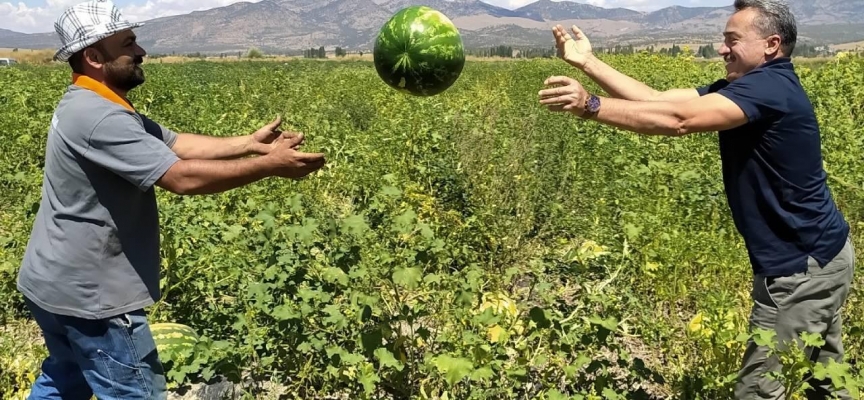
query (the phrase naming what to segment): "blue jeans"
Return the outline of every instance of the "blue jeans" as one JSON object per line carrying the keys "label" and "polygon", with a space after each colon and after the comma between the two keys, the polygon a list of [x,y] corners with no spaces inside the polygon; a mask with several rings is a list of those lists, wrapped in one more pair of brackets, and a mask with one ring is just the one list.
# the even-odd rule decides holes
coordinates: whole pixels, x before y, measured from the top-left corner
{"label": "blue jeans", "polygon": [[49,354],[42,364],[42,372],[32,387],[29,399],[89,400],[94,394],[100,400],[141,399],[165,399],[167,394],[165,377],[145,314],[142,310],[100,320],[91,320],[54,314],[39,307],[25,297],[25,301],[42,331]]}

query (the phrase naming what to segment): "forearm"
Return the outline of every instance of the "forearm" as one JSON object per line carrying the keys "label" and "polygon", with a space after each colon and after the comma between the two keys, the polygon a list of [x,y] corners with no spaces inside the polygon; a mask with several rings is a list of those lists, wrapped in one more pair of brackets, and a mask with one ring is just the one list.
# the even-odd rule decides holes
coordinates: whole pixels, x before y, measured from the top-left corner
{"label": "forearm", "polygon": [[234,159],[247,156],[253,153],[250,146],[251,140],[249,135],[228,137],[220,137],[197,134],[185,133],[180,133],[172,149],[181,159],[188,160],[196,159],[201,160],[219,160]]}
{"label": "forearm", "polygon": [[659,98],[661,93],[643,83],[616,70],[596,57],[591,55],[582,69],[584,73],[588,76],[614,98],[637,101],[651,101]]}
{"label": "forearm", "polygon": [[274,168],[266,156],[247,159],[235,160],[180,160],[169,169],[157,183],[161,187],[177,194],[185,195],[218,193],[236,188],[259,180],[271,175]]}
{"label": "forearm", "polygon": [[688,119],[679,105],[667,102],[639,102],[617,99],[601,98],[602,106],[598,113],[592,119],[612,126],[642,134],[651,135],[678,136],[690,133],[687,124]]}

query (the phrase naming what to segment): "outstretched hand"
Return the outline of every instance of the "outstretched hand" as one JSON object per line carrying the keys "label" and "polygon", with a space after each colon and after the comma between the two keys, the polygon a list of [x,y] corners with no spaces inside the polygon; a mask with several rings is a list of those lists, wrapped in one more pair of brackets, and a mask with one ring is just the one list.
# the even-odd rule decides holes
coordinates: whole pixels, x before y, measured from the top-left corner
{"label": "outstretched hand", "polygon": [[576,25],[572,25],[571,29],[574,35],[573,37],[559,24],[552,28],[553,34],[555,38],[558,56],[570,64],[581,69],[586,65],[592,52],[591,44],[586,36]]}
{"label": "outstretched hand", "polygon": [[273,163],[274,171],[274,175],[287,178],[300,179],[318,170],[324,166],[326,162],[324,153],[306,153],[295,150],[303,140],[303,134],[285,139],[276,144],[272,151],[265,156],[269,160]]}
{"label": "outstretched hand", "polygon": [[547,89],[541,90],[538,94],[540,98],[540,103],[547,106],[550,111],[561,112],[570,112],[580,116],[585,112],[585,104],[588,94],[582,85],[576,80],[572,78],[563,76],[553,76],[544,81],[545,86],[559,85],[559,86]]}
{"label": "outstretched hand", "polygon": [[285,141],[291,139],[292,148],[299,148],[303,141],[303,135],[297,132],[283,131],[279,128],[282,122],[281,116],[277,116],[274,120],[260,128],[251,135],[249,146],[253,153],[260,154],[268,154],[274,149],[279,146]]}

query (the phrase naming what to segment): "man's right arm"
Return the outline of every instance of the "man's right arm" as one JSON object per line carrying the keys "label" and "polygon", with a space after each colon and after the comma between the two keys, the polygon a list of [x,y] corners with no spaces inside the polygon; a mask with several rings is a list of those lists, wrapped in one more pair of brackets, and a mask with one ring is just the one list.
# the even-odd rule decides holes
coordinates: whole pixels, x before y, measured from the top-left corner
{"label": "man's right arm", "polygon": [[296,150],[303,140],[302,135],[287,139],[264,156],[232,160],[182,160],[161,140],[146,132],[138,120],[124,110],[110,112],[99,121],[88,136],[73,137],[85,146],[82,156],[91,162],[120,176],[142,191],[148,190],[155,184],[171,192],[184,195],[217,193],[236,188],[270,176],[289,178],[301,178],[321,168],[325,162],[324,154],[300,152]]}
{"label": "man's right arm", "polygon": [[229,190],[252,183],[272,175],[275,168],[265,156],[245,159],[233,160],[178,160],[156,181],[156,185],[175,194],[184,195],[213,194]]}
{"label": "man's right arm", "polygon": [[699,93],[695,88],[683,89],[673,89],[665,91],[658,91],[641,82],[618,71],[594,56],[589,54],[587,61],[581,69],[587,75],[612,97],[634,101],[648,101],[681,102],[688,101],[699,97]]}
{"label": "man's right arm", "polygon": [[325,162],[324,154],[316,153],[305,153],[295,150],[303,140],[303,135],[286,140],[266,155],[249,158],[230,160],[178,160],[157,180],[156,185],[174,193],[184,195],[209,194],[222,192],[246,185],[270,176],[298,179],[304,177],[321,168]]}

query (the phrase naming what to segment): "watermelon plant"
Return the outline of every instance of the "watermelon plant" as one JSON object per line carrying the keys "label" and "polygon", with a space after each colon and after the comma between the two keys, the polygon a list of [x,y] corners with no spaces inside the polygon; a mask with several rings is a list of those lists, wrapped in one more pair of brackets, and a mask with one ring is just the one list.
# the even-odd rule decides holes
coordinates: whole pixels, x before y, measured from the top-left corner
{"label": "watermelon plant", "polygon": [[[550,114],[536,104],[536,93],[550,74],[573,74],[593,92],[601,90],[557,59],[468,64],[446,96],[407,96],[384,85],[370,62],[315,61],[163,64],[145,63],[149,82],[132,92],[133,102],[145,113],[175,130],[222,136],[250,132],[280,113],[285,127],[307,134],[306,150],[328,153],[329,166],[313,179],[294,181],[271,179],[217,195],[182,197],[158,190],[162,228],[163,300],[148,309],[151,319],[184,326],[153,324],[172,388],[225,377],[251,392],[249,398],[269,398],[260,387],[275,387],[272,398],[552,399],[729,398],[743,352],[748,321],[751,274],[747,254],[729,216],[722,185],[716,135],[708,134],[676,139],[638,136],[580,119]],[[38,371],[45,347],[14,284],[40,196],[45,136],[53,109],[69,82],[68,68],[59,65],[10,69],[0,72],[0,297],[0,394],[22,400]],[[832,193],[852,226],[855,245],[862,249],[861,225],[864,220],[863,95],[864,58],[850,55],[814,68],[798,67],[820,122]],[[789,368],[777,378],[801,390],[800,373],[812,371],[854,391],[860,386],[864,314],[858,273],[843,317],[846,363],[814,367],[795,352],[780,355]],[[722,64],[654,54],[603,55],[604,61],[658,89],[700,85],[724,75]],[[768,343],[771,337],[757,333],[756,339]]]}
{"label": "watermelon plant", "polygon": [[402,92],[420,96],[433,96],[445,91],[455,83],[461,74],[465,63],[463,44],[459,31],[450,19],[439,11],[426,6],[409,6],[398,11],[381,28],[375,42],[373,53],[375,68],[381,79],[390,86]]}

